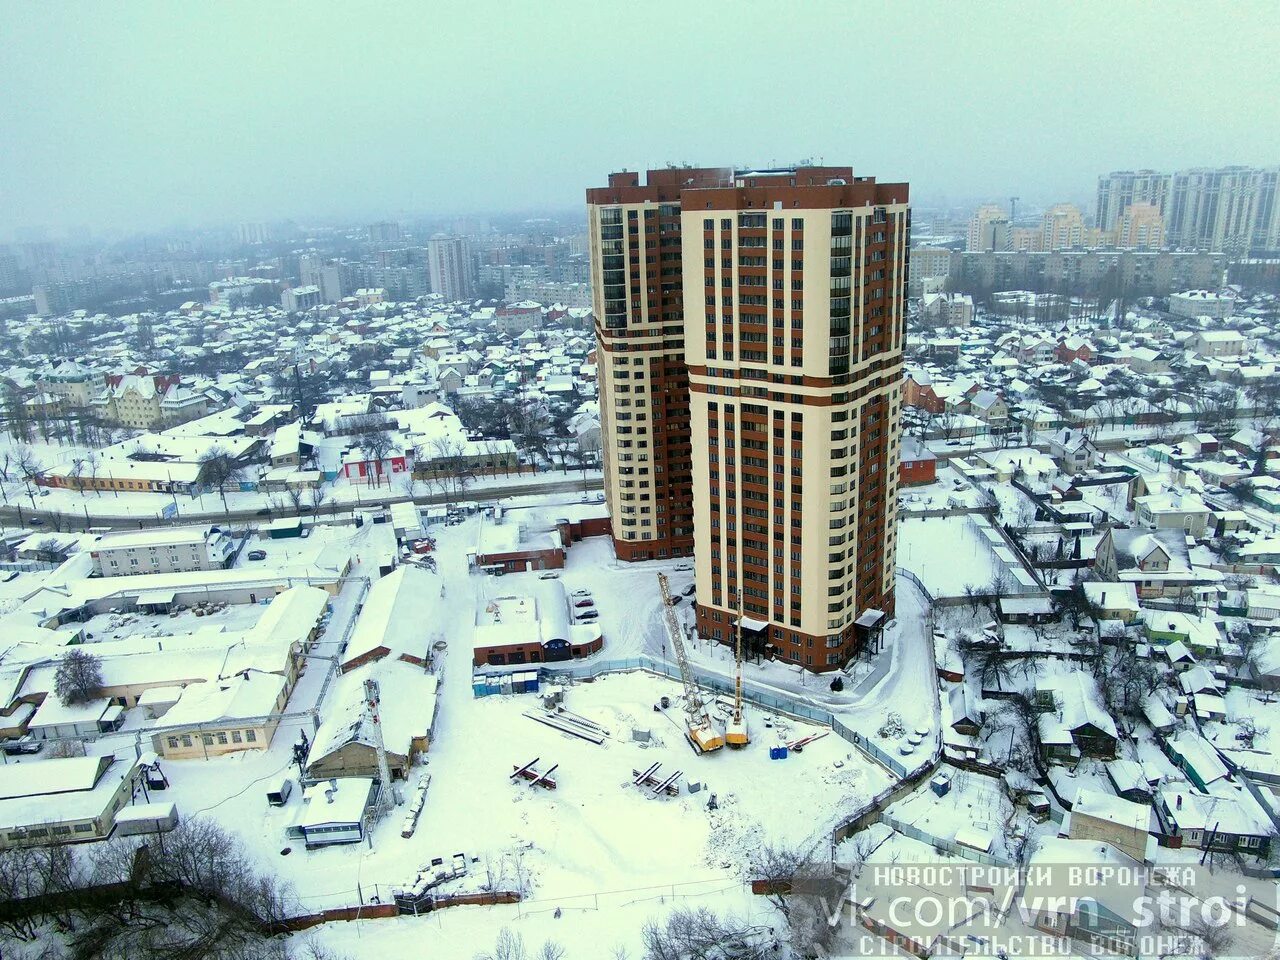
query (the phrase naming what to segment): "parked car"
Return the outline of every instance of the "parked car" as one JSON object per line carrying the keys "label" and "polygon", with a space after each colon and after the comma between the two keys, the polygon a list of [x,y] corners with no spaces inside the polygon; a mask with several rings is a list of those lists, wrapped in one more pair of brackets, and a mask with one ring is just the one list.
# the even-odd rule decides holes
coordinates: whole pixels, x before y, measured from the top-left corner
{"label": "parked car", "polygon": [[248,552],[247,557],[248,561],[262,561],[266,559],[267,555],[264,550],[256,549]]}
{"label": "parked car", "polygon": [[598,611],[594,609],[580,613],[576,618],[578,622],[590,622],[598,619]]}
{"label": "parked car", "polygon": [[26,739],[5,741],[3,744],[3,752],[7,755],[29,755],[38,753],[42,751],[44,745],[43,741],[28,738]]}
{"label": "parked car", "polygon": [[682,595],[686,597],[692,597],[696,590],[696,584],[690,584],[682,591]]}
{"label": "parked car", "polygon": [[559,578],[559,573],[555,571],[547,571],[540,574],[539,579],[544,580],[554,580]]}
{"label": "parked car", "polygon": [[576,598],[590,598],[591,595],[590,591],[584,589],[580,589],[572,592],[572,596]]}
{"label": "parked car", "polygon": [[270,507],[261,507],[256,513],[257,516],[270,516],[271,512]]}
{"label": "parked car", "polygon": [[594,600],[589,596],[577,600],[573,603],[575,608],[585,608],[594,606]]}
{"label": "parked car", "polygon": [[29,518],[27,522],[29,526],[34,527],[44,526],[45,522],[40,516],[34,516]]}

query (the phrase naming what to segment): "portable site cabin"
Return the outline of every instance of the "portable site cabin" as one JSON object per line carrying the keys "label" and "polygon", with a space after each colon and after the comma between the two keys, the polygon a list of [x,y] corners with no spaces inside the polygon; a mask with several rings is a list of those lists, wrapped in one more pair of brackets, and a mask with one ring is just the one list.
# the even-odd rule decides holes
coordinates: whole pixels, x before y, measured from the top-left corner
{"label": "portable site cabin", "polygon": [[373,778],[351,777],[322,781],[304,790],[302,807],[290,834],[304,840],[307,850],[338,844],[357,843],[364,839],[364,822],[366,810],[375,802],[379,787]]}
{"label": "portable site cabin", "polygon": [[122,835],[151,834],[171,831],[177,827],[179,818],[176,806],[173,802],[155,802],[126,806],[115,814],[116,832]]}

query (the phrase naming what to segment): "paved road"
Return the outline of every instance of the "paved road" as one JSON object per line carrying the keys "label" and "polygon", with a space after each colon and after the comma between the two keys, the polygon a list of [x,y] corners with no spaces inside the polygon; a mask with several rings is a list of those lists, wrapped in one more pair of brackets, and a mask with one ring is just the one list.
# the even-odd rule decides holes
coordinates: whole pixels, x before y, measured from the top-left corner
{"label": "paved road", "polygon": [[[235,509],[228,511],[213,510],[200,513],[184,510],[177,521],[163,520],[157,515],[144,516],[111,514],[111,499],[103,497],[85,497],[76,509],[68,511],[22,508],[11,505],[0,506],[0,520],[9,523],[23,523],[29,525],[32,517],[40,517],[49,529],[54,529],[53,516],[59,516],[63,528],[81,529],[89,525],[125,529],[212,520],[239,522],[263,521],[273,517],[293,515],[291,510],[269,512],[265,509]],[[512,485],[473,487],[462,494],[446,497],[440,494],[427,494],[414,497],[413,501],[420,505],[434,505],[490,502],[509,497],[561,493],[583,494],[585,488],[594,497],[603,485],[599,477],[585,480],[578,477]],[[350,516],[354,510],[371,509],[392,503],[409,501],[408,496],[396,496],[364,503],[324,504],[319,515],[324,518]],[[157,494],[157,504],[167,505],[172,501]],[[86,524],[85,507],[88,511],[88,520]]]}

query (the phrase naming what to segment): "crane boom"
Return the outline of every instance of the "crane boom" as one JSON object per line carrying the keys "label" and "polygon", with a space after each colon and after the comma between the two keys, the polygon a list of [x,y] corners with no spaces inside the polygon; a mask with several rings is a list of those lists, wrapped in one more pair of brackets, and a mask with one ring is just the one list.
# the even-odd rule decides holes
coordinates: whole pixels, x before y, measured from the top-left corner
{"label": "crane boom", "polygon": [[687,719],[688,735],[697,748],[703,752],[718,749],[724,742],[713,726],[688,661],[684,646],[682,633],[675,615],[669,585],[665,574],[658,572],[658,578],[666,627],[671,639],[681,676],[684,692],[684,709]]}

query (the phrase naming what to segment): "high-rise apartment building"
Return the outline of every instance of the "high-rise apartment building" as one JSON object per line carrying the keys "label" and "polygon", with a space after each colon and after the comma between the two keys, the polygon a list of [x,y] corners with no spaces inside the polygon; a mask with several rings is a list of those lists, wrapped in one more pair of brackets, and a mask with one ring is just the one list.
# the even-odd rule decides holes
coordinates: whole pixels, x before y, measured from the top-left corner
{"label": "high-rise apartment building", "polygon": [[693,554],[693,502],[688,373],[686,364],[683,270],[681,239],[681,194],[686,187],[718,187],[733,183],[731,169],[671,169],[650,171],[643,185],[638,173],[611,173],[608,187],[587,190],[589,249],[598,350],[598,378],[602,428],[602,463],[616,556],[627,561]]}
{"label": "high-rise apartment building", "polygon": [[237,224],[236,233],[238,242],[245,244],[269,243],[272,238],[272,231],[267,223],[257,222],[245,222]]}
{"label": "high-rise apartment building", "polygon": [[607,493],[619,557],[634,559],[695,552],[700,634],[729,643],[739,617],[748,646],[813,670],[834,669],[857,652],[861,627],[892,614],[902,351],[909,238],[908,186],[854,177],[850,167],[799,167],[780,170],[676,169],[650,172],[645,186],[634,173],[612,175],[609,187],[587,191],[600,357],[601,411]]}
{"label": "high-rise apartment building", "polygon": [[1085,246],[1086,230],[1082,213],[1074,204],[1060,203],[1052,206],[1043,214],[1039,249],[1049,251],[1077,248]]}
{"label": "high-rise apartment building", "polygon": [[1173,174],[1165,214],[1167,243],[1174,247],[1220,251],[1236,255],[1247,253],[1255,234],[1259,171],[1244,167],[1191,169]]}
{"label": "high-rise apartment building", "polygon": [[978,207],[969,223],[966,249],[970,251],[997,250],[1011,249],[1013,237],[1008,215],[999,205],[986,204]]}
{"label": "high-rise apartment building", "polygon": [[400,242],[404,240],[404,233],[402,225],[395,221],[380,221],[369,225],[367,229],[370,241],[375,243]]}
{"label": "high-rise apartment building", "polygon": [[1138,202],[1128,205],[1123,212],[1114,232],[1115,246],[1125,249],[1154,250],[1162,249],[1164,242],[1164,223],[1158,206],[1148,202]]}
{"label": "high-rise apartment building", "polygon": [[464,238],[438,235],[428,240],[428,263],[432,292],[441,295],[447,300],[467,300],[473,295],[473,273],[469,242]]}
{"label": "high-rise apartment building", "polygon": [[1170,187],[1170,175],[1145,169],[1137,171],[1119,171],[1099,177],[1096,206],[1096,227],[1104,231],[1111,231],[1116,228],[1125,210],[1132,205],[1144,203],[1153,205],[1163,214]]}
{"label": "high-rise apartment building", "polygon": [[1149,203],[1157,209],[1163,222],[1164,243],[1173,248],[1221,252],[1241,257],[1251,250],[1270,251],[1280,248],[1280,204],[1277,197],[1278,167],[1260,168],[1234,167],[1188,169],[1170,174],[1147,170],[1116,172],[1099,178],[1097,201],[1097,226],[1104,231],[1114,231],[1121,246],[1123,219],[1127,209]]}

